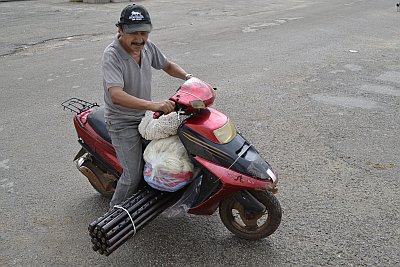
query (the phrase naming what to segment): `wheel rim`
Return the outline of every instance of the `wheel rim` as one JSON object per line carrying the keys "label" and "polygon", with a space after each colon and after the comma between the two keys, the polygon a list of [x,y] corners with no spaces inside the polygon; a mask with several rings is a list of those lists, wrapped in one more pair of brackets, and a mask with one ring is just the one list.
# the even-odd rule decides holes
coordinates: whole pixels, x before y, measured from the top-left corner
{"label": "wheel rim", "polygon": [[268,212],[267,208],[264,212],[250,214],[246,213],[243,207],[239,203],[235,201],[232,205],[230,211],[231,211],[230,215],[233,226],[240,231],[247,233],[256,233],[261,232],[267,227],[270,222],[270,217],[268,216]]}

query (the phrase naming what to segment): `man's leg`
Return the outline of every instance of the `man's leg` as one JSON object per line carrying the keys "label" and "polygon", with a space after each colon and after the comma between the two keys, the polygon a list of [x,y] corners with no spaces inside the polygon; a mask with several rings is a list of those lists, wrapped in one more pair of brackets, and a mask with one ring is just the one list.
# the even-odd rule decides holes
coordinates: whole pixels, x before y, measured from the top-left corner
{"label": "man's leg", "polygon": [[108,130],[119,161],[123,168],[123,172],[118,181],[116,189],[110,203],[110,207],[119,204],[135,193],[143,176],[143,155],[141,137],[138,131],[138,125],[126,124],[122,124],[112,125],[108,124]]}

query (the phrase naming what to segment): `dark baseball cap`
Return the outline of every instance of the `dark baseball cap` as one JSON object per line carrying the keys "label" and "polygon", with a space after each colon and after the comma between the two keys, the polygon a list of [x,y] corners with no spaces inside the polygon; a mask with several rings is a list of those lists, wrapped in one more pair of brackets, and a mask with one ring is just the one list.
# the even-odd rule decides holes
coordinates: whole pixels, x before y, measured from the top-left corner
{"label": "dark baseball cap", "polygon": [[127,6],[122,10],[119,23],[122,27],[123,31],[127,33],[139,32],[143,31],[144,32],[151,32],[152,28],[152,25],[149,13],[144,7],[140,5],[133,4]]}

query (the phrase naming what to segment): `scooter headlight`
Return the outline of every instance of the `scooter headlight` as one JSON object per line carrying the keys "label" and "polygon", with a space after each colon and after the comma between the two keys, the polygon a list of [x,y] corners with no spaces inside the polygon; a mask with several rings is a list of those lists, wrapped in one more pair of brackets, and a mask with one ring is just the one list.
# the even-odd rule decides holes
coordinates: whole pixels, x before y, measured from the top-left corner
{"label": "scooter headlight", "polygon": [[205,101],[199,100],[193,100],[195,101],[191,101],[189,102],[191,106],[195,109],[205,109],[206,107],[205,103],[203,102]]}
{"label": "scooter headlight", "polygon": [[236,136],[237,132],[235,127],[233,123],[228,120],[226,124],[220,128],[213,131],[214,134],[218,141],[223,144],[228,143]]}

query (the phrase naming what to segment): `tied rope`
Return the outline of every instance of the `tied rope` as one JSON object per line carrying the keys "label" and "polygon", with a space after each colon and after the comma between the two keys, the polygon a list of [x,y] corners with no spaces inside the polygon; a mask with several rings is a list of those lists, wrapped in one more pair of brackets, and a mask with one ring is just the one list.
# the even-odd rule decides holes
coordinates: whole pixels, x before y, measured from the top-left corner
{"label": "tied rope", "polygon": [[133,219],[130,214],[128,210],[121,206],[117,205],[115,205],[114,208],[122,209],[122,210],[126,212],[130,219],[133,226],[134,231],[133,235],[134,237],[136,233],[136,229]]}

